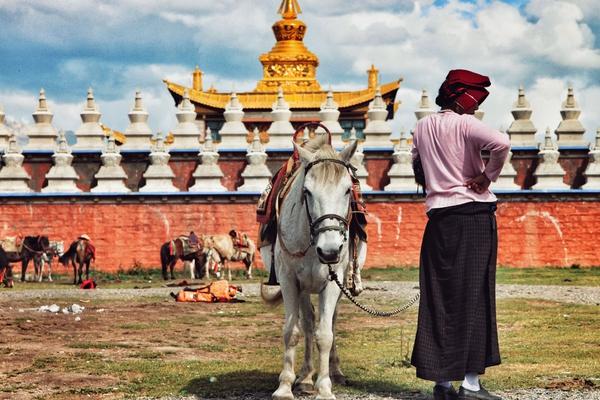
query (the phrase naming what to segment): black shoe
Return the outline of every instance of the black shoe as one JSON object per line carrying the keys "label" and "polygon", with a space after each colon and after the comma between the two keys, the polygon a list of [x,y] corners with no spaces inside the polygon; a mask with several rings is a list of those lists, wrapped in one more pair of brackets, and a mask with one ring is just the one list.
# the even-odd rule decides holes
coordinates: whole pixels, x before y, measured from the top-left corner
{"label": "black shoe", "polygon": [[453,386],[451,386],[448,388],[445,387],[440,385],[435,385],[433,390],[434,400],[456,400],[458,399],[458,395],[455,390]]}
{"label": "black shoe", "polygon": [[458,399],[465,400],[477,399],[478,400],[502,400],[501,397],[490,394],[484,387],[480,385],[480,391],[472,391],[461,386],[458,395]]}

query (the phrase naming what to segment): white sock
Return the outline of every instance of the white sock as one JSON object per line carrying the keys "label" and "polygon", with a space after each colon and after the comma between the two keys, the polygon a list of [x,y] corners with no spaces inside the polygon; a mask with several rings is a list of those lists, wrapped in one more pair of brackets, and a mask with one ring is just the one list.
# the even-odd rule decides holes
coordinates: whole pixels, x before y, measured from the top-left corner
{"label": "white sock", "polygon": [[473,391],[479,391],[480,389],[479,379],[478,374],[472,373],[467,373],[463,381],[462,386],[466,389]]}
{"label": "white sock", "polygon": [[441,386],[446,388],[450,388],[451,386],[451,382],[449,381],[440,381],[436,382],[437,387],[438,386]]}

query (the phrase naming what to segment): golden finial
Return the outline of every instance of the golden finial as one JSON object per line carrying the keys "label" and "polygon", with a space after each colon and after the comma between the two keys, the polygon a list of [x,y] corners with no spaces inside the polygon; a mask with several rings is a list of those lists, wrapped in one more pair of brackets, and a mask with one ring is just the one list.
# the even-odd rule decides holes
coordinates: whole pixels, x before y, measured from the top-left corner
{"label": "golden finial", "polygon": [[378,73],[379,75],[379,70],[375,68],[374,64],[372,64],[370,69],[368,71],[367,69],[368,77],[368,88],[371,89],[375,89],[379,84]]}
{"label": "golden finial", "polygon": [[298,17],[296,16],[302,12],[297,0],[283,0],[279,8],[278,13],[285,19],[294,19]]}
{"label": "golden finial", "polygon": [[201,91],[203,90],[202,77],[203,73],[200,69],[198,65],[197,64],[194,71],[192,74],[192,81],[193,83],[192,88],[197,91]]}

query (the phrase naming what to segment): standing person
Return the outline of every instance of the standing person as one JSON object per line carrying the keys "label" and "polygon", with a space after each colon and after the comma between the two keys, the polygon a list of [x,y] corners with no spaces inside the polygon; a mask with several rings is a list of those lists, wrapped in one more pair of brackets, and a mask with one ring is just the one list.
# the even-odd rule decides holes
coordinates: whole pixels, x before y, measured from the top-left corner
{"label": "standing person", "polygon": [[[464,399],[500,400],[483,388],[478,379],[487,367],[500,364],[495,305],[495,284],[497,241],[495,213],[497,199],[489,189],[490,182],[498,178],[510,146],[508,137],[488,127],[472,115],[488,95],[489,78],[466,70],[451,70],[440,88],[436,102],[442,110],[419,121],[414,131],[413,160],[416,177],[421,171],[425,182],[428,223],[425,229],[420,255],[420,287],[421,293],[417,332],[411,361],[419,378],[435,381],[434,396],[435,400]],[[481,154],[482,149],[489,151],[489,162],[484,164]],[[461,380],[461,384],[458,394],[450,382]]]}

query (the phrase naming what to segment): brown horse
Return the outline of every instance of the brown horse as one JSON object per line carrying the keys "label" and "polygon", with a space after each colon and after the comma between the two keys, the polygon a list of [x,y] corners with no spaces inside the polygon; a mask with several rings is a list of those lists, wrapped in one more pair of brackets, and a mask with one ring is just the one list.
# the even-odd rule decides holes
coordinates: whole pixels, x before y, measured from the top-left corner
{"label": "brown horse", "polygon": [[0,245],[0,285],[4,284],[5,287],[12,288],[14,285],[12,273],[12,269],[7,255],[3,248]]}
{"label": "brown horse", "polygon": [[194,261],[196,270],[194,274],[194,278],[202,278],[204,275],[206,253],[203,245],[204,237],[200,237],[198,246],[190,246],[188,236],[181,236],[173,240],[167,242],[162,245],[160,249],[160,254],[163,279],[168,280],[170,271],[170,279],[175,279],[174,270],[177,260],[188,261]]}
{"label": "brown horse", "polygon": [[[95,247],[87,240],[81,238],[71,243],[68,250],[58,259],[60,263],[66,267],[71,263],[73,267],[74,275],[74,279],[73,284],[81,284],[82,282],[83,267],[85,266],[86,272],[86,279],[89,279],[90,264],[95,260]],[[77,271],[77,266],[79,267]]]}
{"label": "brown horse", "polygon": [[[13,263],[21,262],[22,267],[21,270],[21,282],[25,281],[26,271],[31,260],[33,260],[36,272],[40,267],[42,254],[49,250],[49,240],[47,236],[39,235],[41,236],[25,236],[16,251],[5,251],[8,262]],[[12,266],[9,264],[7,268],[8,268],[7,276],[12,276]]]}

